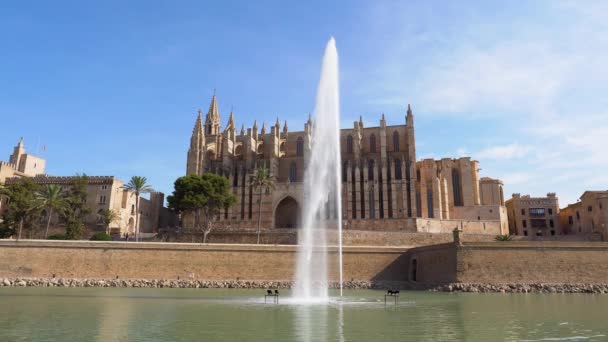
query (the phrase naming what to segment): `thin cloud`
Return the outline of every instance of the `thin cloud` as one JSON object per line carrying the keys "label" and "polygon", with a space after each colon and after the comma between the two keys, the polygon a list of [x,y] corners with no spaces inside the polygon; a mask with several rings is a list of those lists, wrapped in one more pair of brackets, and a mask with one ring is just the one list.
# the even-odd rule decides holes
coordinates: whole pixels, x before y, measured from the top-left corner
{"label": "thin cloud", "polygon": [[528,146],[521,145],[517,143],[516,143],[506,145],[488,147],[476,153],[474,157],[481,159],[508,159],[521,158],[527,156],[532,149]]}

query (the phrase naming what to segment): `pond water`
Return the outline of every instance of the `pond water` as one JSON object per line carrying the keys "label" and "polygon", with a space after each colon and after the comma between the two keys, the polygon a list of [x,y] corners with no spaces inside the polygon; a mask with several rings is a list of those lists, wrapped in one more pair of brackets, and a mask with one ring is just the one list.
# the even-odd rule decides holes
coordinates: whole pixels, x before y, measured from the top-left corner
{"label": "pond water", "polygon": [[290,301],[287,293],[282,294],[278,304],[264,304],[263,290],[183,289],[84,288],[4,288],[0,289],[0,341],[557,341],[561,340],[608,341],[608,296],[575,294],[486,294],[402,292],[398,303],[384,303],[384,291],[346,291],[342,300],[335,298],[328,304],[299,305]]}

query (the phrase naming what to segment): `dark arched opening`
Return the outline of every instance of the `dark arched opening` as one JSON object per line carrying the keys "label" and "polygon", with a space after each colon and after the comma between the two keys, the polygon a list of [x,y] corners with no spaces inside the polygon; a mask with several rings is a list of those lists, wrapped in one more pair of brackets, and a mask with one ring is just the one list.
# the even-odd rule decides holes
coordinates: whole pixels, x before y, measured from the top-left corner
{"label": "dark arched opening", "polygon": [[286,197],[278,204],[275,210],[275,228],[296,228],[299,226],[300,214],[300,208],[296,200],[291,197]]}

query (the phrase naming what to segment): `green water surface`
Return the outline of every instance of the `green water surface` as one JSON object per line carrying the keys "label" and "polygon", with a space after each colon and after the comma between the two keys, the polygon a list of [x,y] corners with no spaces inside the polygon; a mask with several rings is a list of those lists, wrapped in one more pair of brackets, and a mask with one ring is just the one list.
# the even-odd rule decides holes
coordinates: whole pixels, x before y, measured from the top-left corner
{"label": "green water surface", "polygon": [[556,294],[460,294],[417,292],[402,292],[399,303],[385,305],[382,291],[346,291],[343,300],[333,300],[329,304],[305,305],[290,303],[287,293],[282,294],[279,304],[265,304],[262,290],[183,289],[69,288],[0,288],[0,341],[375,341],[608,341],[608,295]]}

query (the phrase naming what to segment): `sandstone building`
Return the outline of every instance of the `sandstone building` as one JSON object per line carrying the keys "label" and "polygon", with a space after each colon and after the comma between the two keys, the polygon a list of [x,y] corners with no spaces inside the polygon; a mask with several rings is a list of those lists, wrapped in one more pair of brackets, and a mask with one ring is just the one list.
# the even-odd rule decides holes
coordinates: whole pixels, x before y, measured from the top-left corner
{"label": "sandstone building", "polygon": [[[134,193],[123,188],[124,182],[111,176],[88,176],[87,197],[86,202],[91,210],[91,214],[84,220],[89,231],[104,231],[105,227],[100,215],[103,210],[113,210],[119,217],[109,225],[109,233],[113,235],[123,235],[127,232],[134,237],[136,210],[135,206],[136,198]],[[164,194],[159,192],[152,192],[149,199],[140,196],[139,209],[139,233],[154,233],[162,222],[160,217],[168,215],[163,207],[164,201]],[[66,193],[75,182],[76,176],[58,177],[43,175],[39,175],[32,178],[35,183],[44,186],[52,184],[59,185]],[[55,213],[51,219],[52,226],[62,228],[63,224]],[[6,180],[6,186],[19,181],[19,178],[10,178]],[[44,211],[40,221],[46,223],[48,217]]]}
{"label": "sandstone building", "polygon": [[506,201],[506,206],[508,214],[509,230],[512,235],[534,236],[551,236],[564,234],[564,232],[560,227],[560,212],[558,199],[555,193],[548,193],[546,197],[531,197],[528,195],[513,194],[511,199]]}
{"label": "sandstone building", "polygon": [[585,191],[578,202],[569,205],[560,211],[560,222],[564,230],[567,234],[588,233],[601,233],[604,238],[608,237],[608,191]]}
{"label": "sandstone building", "polygon": [[[135,233],[135,204],[136,198],[134,193],[124,189],[124,182],[111,176],[89,176],[87,203],[91,210],[91,214],[85,221],[88,231],[104,231],[105,227],[99,214],[103,210],[112,210],[118,215],[118,219],[110,224],[109,233],[122,236],[126,233]],[[46,175],[44,171],[46,164],[44,159],[26,153],[22,138],[9,158],[9,162],[0,162],[0,185],[10,186],[24,177],[29,177],[36,183],[42,186],[53,184],[60,185],[67,193],[74,182],[75,177],[58,177]],[[144,233],[155,233],[159,227],[174,225],[175,218],[164,206],[164,194],[159,192],[152,192],[149,199],[140,196],[139,211],[139,232]],[[55,213],[51,219],[52,227],[56,227],[57,232],[63,231],[63,224]],[[0,197],[0,214],[7,208],[8,199]],[[46,224],[47,220],[45,212],[40,222]]]}
{"label": "sandstone building", "polygon": [[[388,125],[383,114],[378,127],[364,127],[362,119],[354,122],[352,128],[341,129],[342,173],[342,214],[345,229],[386,230],[402,230],[436,232],[450,231],[459,225],[466,231],[493,234],[507,233],[508,228],[501,181],[488,178],[479,180],[479,162],[466,158],[427,159],[417,162],[413,111],[409,105],[402,125]],[[302,131],[290,131],[286,121],[282,126],[278,120],[270,128],[264,124],[259,128],[255,121],[252,128],[237,130],[234,113],[230,113],[226,126],[222,128],[217,99],[214,94],[206,116],[199,110],[194,127],[187,156],[187,174],[217,173],[228,177],[238,203],[221,215],[218,225],[226,229],[255,229],[258,217],[257,192],[249,182],[257,167],[268,167],[276,182],[276,190],[263,194],[261,219],[264,229],[279,228],[294,228],[298,226],[303,193],[302,184],[306,167],[311,151],[310,147],[313,122],[310,116]],[[191,224],[185,216],[184,226]]]}
{"label": "sandstone building", "polygon": [[14,148],[13,152],[10,156],[8,162],[0,161],[0,184],[3,184],[6,178],[18,176],[23,177],[30,177],[41,174],[44,174],[46,162],[43,158],[26,153],[23,139],[22,137]]}
{"label": "sandstone building", "polygon": [[[9,157],[8,162],[0,161],[0,185],[4,185],[6,178],[17,177],[32,177],[37,175],[44,174],[46,162],[43,158],[26,153],[26,151],[23,139],[22,137],[14,148],[13,152]],[[4,212],[3,206],[6,206],[7,199],[0,196],[0,213]]]}

